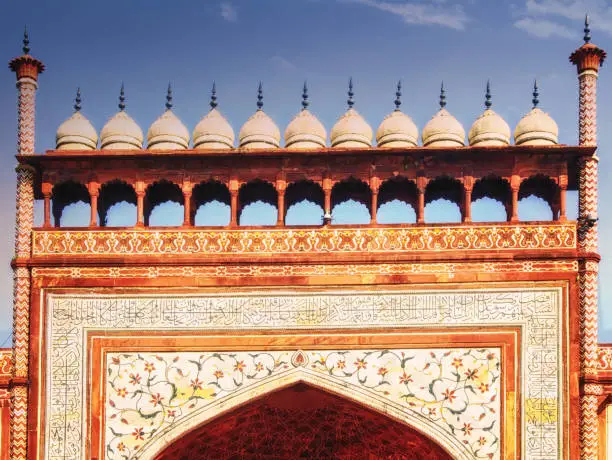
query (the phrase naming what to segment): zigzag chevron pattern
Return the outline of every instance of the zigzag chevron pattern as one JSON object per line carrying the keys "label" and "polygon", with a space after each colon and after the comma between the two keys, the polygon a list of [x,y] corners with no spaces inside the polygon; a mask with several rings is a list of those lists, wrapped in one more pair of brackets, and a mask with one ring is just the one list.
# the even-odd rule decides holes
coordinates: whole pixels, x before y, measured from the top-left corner
{"label": "zigzag chevron pattern", "polygon": [[27,415],[28,401],[27,388],[24,386],[17,386],[12,389],[11,406],[11,430],[10,434],[11,438],[10,442],[11,448],[10,456],[11,460],[27,460]]}
{"label": "zigzag chevron pattern", "polygon": [[[598,214],[598,161],[594,158],[587,158],[581,164],[579,180],[580,185],[579,190],[579,215],[582,217],[590,216],[596,218]],[[580,236],[579,241],[579,248],[584,251],[592,252],[596,252],[598,248],[598,238],[597,223],[592,227],[585,229]]]}
{"label": "zigzag chevron pattern", "polygon": [[579,121],[579,141],[580,145],[596,145],[597,141],[597,121],[596,117],[597,109],[596,97],[597,81],[597,76],[592,74],[583,74],[579,77],[579,104],[580,108]]}
{"label": "zigzag chevron pattern", "polygon": [[18,139],[17,150],[20,154],[27,155],[34,154],[35,146],[35,108],[36,84],[28,79],[18,81],[19,92],[18,103]]}
{"label": "zigzag chevron pattern", "polygon": [[[28,377],[29,359],[29,321],[30,299],[30,273],[28,268],[16,268],[14,272],[13,349],[13,377]],[[31,253],[31,239],[33,220],[34,190],[34,173],[30,168],[19,166],[17,171],[16,217],[15,228],[15,257],[29,257]],[[10,459],[15,460],[26,460],[27,454],[28,387],[24,385],[16,385],[12,388],[11,407],[11,414]],[[18,103],[18,153],[23,154],[34,154],[35,102],[36,84],[30,81],[18,81],[19,94]]]}

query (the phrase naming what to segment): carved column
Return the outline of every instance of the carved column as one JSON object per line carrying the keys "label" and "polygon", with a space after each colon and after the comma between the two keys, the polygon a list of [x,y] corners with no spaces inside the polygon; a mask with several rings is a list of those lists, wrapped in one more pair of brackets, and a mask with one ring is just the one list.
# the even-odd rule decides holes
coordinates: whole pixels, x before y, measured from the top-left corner
{"label": "carved column", "polygon": [[191,207],[192,201],[192,191],[193,187],[190,181],[184,181],[183,184],[182,189],[184,205],[184,214],[183,227],[189,227],[193,226],[192,217]]}
{"label": "carved column", "polygon": [[[90,197],[90,218],[89,227],[94,227],[98,226],[98,205],[99,191],[100,185],[95,182],[90,182],[87,187]],[[104,224],[104,222],[100,222],[100,226]]]}
{"label": "carved column", "polygon": [[380,181],[378,177],[374,176],[370,178],[371,198],[371,224],[376,224],[377,222],[378,196],[380,185]]}
{"label": "carved column", "polygon": [[278,198],[277,205],[277,221],[276,226],[285,226],[285,193],[287,184],[284,178],[279,178],[276,182],[276,189]]}
{"label": "carved column", "polygon": [[567,219],[567,200],[566,196],[568,181],[567,175],[563,175],[559,177],[559,213],[558,220],[564,223]]}
{"label": "carved column", "polygon": [[518,200],[521,181],[520,176],[516,175],[512,175],[510,180],[511,194],[510,217],[509,222],[519,222],[518,209]]}
{"label": "carved column", "polygon": [[416,181],[417,185],[417,206],[416,213],[417,223],[421,224],[425,222],[424,216],[425,202],[425,192],[427,184],[427,179],[422,176],[418,176]]}
{"label": "carved column", "polygon": [[474,183],[474,178],[471,176],[465,176],[463,183],[463,214],[462,212],[463,222],[472,222],[472,214],[471,210],[472,194]]}
{"label": "carved column", "polygon": [[324,215],[323,220],[325,225],[331,224],[332,219],[331,208],[331,194],[333,186],[331,178],[325,177],[323,180],[324,202]]}
{"label": "carved column", "polygon": [[144,202],[146,191],[146,187],[144,181],[137,181],[135,185],[135,189],[137,200],[137,216],[136,227],[141,228],[145,226],[144,219],[145,221],[144,214]]}
{"label": "carved column", "polygon": [[53,186],[50,182],[42,182],[42,190],[44,201],[44,213],[43,228],[51,228],[51,198]]}
{"label": "carved column", "polygon": [[[580,319],[581,345],[580,349],[582,394],[580,402],[582,419],[580,425],[581,459],[597,459],[599,449],[599,440],[597,410],[599,386],[593,383],[597,375],[598,321],[598,233],[596,220],[598,211],[598,160],[595,155],[590,158],[584,158],[581,162],[579,170],[579,221],[578,246],[581,253],[579,262],[580,302]],[[590,31],[587,23],[585,27],[585,44],[572,53],[570,60],[577,68],[579,83],[579,145],[597,146],[597,111],[596,90],[599,67],[606,57],[605,51],[590,43]]]}
{"label": "carved column", "polygon": [[[30,270],[21,262],[31,256],[31,233],[33,225],[34,193],[34,171],[28,166],[19,164],[16,169],[17,175],[16,206],[14,289],[13,310],[13,373],[11,385],[11,427],[9,457],[13,460],[25,460],[27,455],[28,378],[29,364],[29,321],[30,299]],[[26,33],[24,37],[23,55],[10,61],[9,68],[16,73],[18,94],[18,137],[17,150],[20,155],[33,155],[35,147],[35,100],[38,75],[44,71],[44,66],[41,62],[29,55],[29,41]]]}
{"label": "carved column", "polygon": [[239,202],[239,183],[236,178],[232,178],[229,183],[230,199],[230,206],[231,212],[230,223],[230,227],[234,227],[238,226]]}

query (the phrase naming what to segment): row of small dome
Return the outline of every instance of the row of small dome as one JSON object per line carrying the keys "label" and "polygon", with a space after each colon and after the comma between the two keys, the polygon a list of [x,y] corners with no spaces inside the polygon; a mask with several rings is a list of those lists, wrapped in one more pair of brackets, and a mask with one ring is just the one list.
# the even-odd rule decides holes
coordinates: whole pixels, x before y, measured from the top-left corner
{"label": "row of small dome", "polygon": [[[217,108],[216,88],[213,84],[209,111],[196,126],[193,132],[193,149],[234,149],[234,130]],[[285,146],[290,149],[309,149],[325,147],[327,134],[323,124],[309,111],[308,91],[305,83],[302,96],[302,109],[285,129]],[[142,149],[144,137],[142,131],[135,121],[125,112],[125,93],[122,85],[119,100],[119,112],[108,121],[100,133],[100,149]],[[514,133],[515,145],[549,145],[558,143],[558,126],[550,116],[538,108],[538,89],[536,81],[534,85],[532,110],[519,121]],[[190,140],[189,132],[172,110],[172,91],[169,85],[165,112],[150,127],[147,134],[148,150],[167,150],[188,149]],[[394,111],[385,117],[375,134],[378,147],[417,147],[419,132],[412,119],[401,111],[401,81],[397,87]],[[247,149],[268,149],[280,147],[281,135],[279,129],[273,121],[263,110],[263,94],[260,82],[258,90],[257,111],[248,119],[239,132],[239,147]],[[348,94],[348,109],[337,121],[330,133],[331,146],[348,148],[372,146],[372,129],[354,108],[353,85],[351,79]],[[421,134],[423,145],[433,147],[459,147],[465,145],[465,132],[463,127],[446,109],[445,89],[442,84],[440,96],[440,109],[425,126]],[[55,147],[59,150],[96,150],[98,143],[98,137],[95,129],[81,113],[81,95],[77,89],[74,114],[58,128]],[[510,128],[504,119],[492,110],[490,86],[487,82],[485,101],[485,110],[474,123],[468,134],[469,145],[476,146],[510,145]]]}

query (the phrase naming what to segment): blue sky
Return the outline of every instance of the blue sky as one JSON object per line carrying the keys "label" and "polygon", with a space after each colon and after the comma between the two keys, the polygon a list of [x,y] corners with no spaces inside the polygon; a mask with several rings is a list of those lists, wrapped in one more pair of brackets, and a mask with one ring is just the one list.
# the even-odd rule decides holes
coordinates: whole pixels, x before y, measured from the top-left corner
{"label": "blue sky", "polygon": [[[37,112],[37,152],[53,148],[57,126],[71,114],[75,88],[81,86],[84,112],[98,130],[115,111],[120,83],[125,82],[128,111],[144,130],[162,113],[167,82],[173,83],[175,112],[191,130],[206,111],[211,83],[216,79],[219,107],[237,131],[255,109],[257,81],[264,81],[264,109],[283,129],[299,109],[302,81],[309,80],[311,109],[329,130],[345,108],[347,77],[354,78],[356,107],[374,129],[392,108],[396,81],[403,79],[403,108],[421,129],[436,110],[440,81],[445,80],[448,108],[467,129],[482,110],[486,79],[491,79],[494,109],[513,127],[530,108],[532,79],[539,80],[541,107],[553,116],[560,127],[560,143],[577,144],[577,77],[567,57],[581,42],[584,12],[591,14],[593,42],[612,52],[612,9],[605,0],[517,0],[510,2],[483,0],[258,0],[206,1],[108,0],[101,2],[31,0],[27,2],[2,2],[0,9],[0,54],[6,61],[19,54],[24,24],[29,26],[32,54],[44,61],[48,70],[41,76]],[[0,310],[0,344],[10,331],[12,286],[9,264],[13,251],[15,138],[16,124],[14,76],[8,69],[0,73],[0,149],[4,159],[0,171],[0,188],[5,199],[0,202],[0,224],[6,237],[0,245]],[[612,210],[606,198],[612,194],[612,160],[608,154],[612,146],[612,108],[603,102],[612,100],[612,72],[605,64],[600,76],[599,111],[601,174],[601,280],[612,279],[612,241],[605,237],[612,232]],[[602,282],[600,338],[612,342],[612,287]]]}

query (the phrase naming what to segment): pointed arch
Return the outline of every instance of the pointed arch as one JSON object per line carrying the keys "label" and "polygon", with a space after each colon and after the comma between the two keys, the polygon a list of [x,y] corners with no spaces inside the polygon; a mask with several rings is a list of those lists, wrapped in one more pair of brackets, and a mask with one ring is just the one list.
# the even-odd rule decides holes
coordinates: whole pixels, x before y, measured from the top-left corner
{"label": "pointed arch", "polygon": [[383,415],[406,425],[442,448],[452,458],[463,460],[472,458],[471,454],[462,442],[426,418],[394,403],[380,394],[362,387],[357,387],[338,381],[332,377],[310,371],[306,368],[297,368],[260,383],[236,391],[207,405],[176,424],[160,431],[139,449],[139,460],[157,460],[168,446],[190,432],[231,411],[274,392],[299,383],[304,383],[315,388],[320,389]]}

